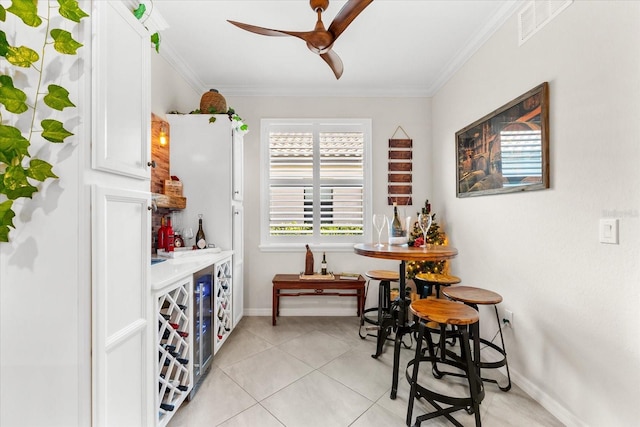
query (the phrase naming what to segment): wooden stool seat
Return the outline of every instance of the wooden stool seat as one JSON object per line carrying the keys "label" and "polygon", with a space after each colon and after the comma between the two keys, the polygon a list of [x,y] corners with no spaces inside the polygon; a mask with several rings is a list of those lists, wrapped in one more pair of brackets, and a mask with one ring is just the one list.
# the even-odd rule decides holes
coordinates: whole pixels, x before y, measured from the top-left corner
{"label": "wooden stool seat", "polygon": [[442,291],[444,295],[452,300],[470,304],[485,305],[494,305],[499,303],[503,300],[501,295],[495,292],[488,290],[474,287],[464,286],[456,286],[454,287],[447,288]]}
{"label": "wooden stool seat", "polygon": [[378,280],[383,281],[381,280],[392,281],[399,281],[399,275],[398,271],[384,270],[370,270],[365,273],[365,276],[372,280]]}
{"label": "wooden stool seat", "polygon": [[448,285],[457,284],[461,282],[460,278],[456,276],[436,273],[418,273],[416,277],[427,282],[448,286]]}
{"label": "wooden stool seat", "polygon": [[413,314],[423,320],[430,322],[435,322],[440,324],[459,325],[468,325],[479,321],[479,313],[470,306],[443,299],[421,299],[411,303],[410,309]]}
{"label": "wooden stool seat", "polygon": [[414,280],[418,293],[423,297],[427,297],[431,295],[432,291],[432,287],[436,287],[436,298],[440,298],[440,287],[459,283],[462,281],[459,277],[450,275],[435,273],[420,273],[415,275]]}

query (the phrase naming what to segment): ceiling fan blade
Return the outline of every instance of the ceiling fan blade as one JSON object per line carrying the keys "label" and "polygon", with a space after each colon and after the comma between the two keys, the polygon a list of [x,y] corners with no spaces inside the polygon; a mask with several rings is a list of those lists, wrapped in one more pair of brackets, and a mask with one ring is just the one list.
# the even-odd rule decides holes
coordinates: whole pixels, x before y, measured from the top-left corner
{"label": "ceiling fan blade", "polygon": [[349,0],[342,8],[329,26],[328,30],[333,36],[335,41],[339,36],[350,24],[373,0]]}
{"label": "ceiling fan blade", "polygon": [[331,49],[326,52],[327,53],[319,54],[322,58],[331,68],[337,80],[340,78],[343,72],[343,65],[342,61],[338,55]]}
{"label": "ceiling fan blade", "polygon": [[226,21],[238,27],[247,31],[262,35],[271,36],[291,36],[299,38],[307,42],[310,36],[314,35],[314,31],[303,32],[299,32],[280,30],[271,29],[238,22],[236,21],[228,20]]}

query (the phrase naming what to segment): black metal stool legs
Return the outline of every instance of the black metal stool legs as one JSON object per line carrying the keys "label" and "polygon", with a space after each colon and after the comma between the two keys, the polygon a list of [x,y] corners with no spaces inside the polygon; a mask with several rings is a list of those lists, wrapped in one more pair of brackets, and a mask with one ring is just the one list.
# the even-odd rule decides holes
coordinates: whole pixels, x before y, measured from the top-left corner
{"label": "black metal stool legs", "polygon": [[[422,321],[418,325],[419,331],[416,346],[415,359],[408,363],[406,375],[410,385],[410,393],[406,421],[407,426],[411,426],[415,398],[423,397],[434,407],[436,411],[416,417],[415,427],[419,427],[423,421],[440,416],[444,416],[457,427],[464,427],[450,414],[463,409],[474,414],[476,427],[481,427],[480,404],[484,397],[484,391],[480,374],[480,368],[477,362],[480,350],[478,339],[473,339],[473,357],[469,343],[471,336],[478,336],[478,327],[477,322],[468,327],[462,325],[456,330],[460,333],[461,353],[461,358],[446,358],[446,353],[438,355],[428,330]],[[420,362],[431,362],[432,368],[441,363],[463,370],[468,381],[469,387],[469,397],[455,397],[443,395],[418,384]],[[427,343],[427,354],[422,354],[423,338]],[[440,404],[451,405],[446,408]],[[412,366],[411,377],[409,371]]]}
{"label": "black metal stool legs", "polygon": [[493,379],[483,378],[483,381],[490,382],[496,384],[501,391],[509,391],[511,388],[511,381],[504,341],[498,310],[496,305],[494,305],[494,309],[498,326],[498,330],[501,343],[501,347],[492,342],[482,338],[479,341],[483,344],[491,348],[502,355],[502,359],[495,362],[481,362],[479,367],[491,369],[505,366],[507,377],[507,385],[501,386],[497,380]]}

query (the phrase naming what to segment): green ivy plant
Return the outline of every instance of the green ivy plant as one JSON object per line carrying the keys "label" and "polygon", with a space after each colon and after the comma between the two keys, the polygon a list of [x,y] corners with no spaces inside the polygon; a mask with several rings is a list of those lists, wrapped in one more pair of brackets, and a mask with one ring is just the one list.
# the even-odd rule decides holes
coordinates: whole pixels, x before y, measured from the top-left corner
{"label": "green ivy plant", "polygon": [[[36,123],[36,112],[43,104],[54,110],[60,111],[76,105],[70,100],[68,90],[61,86],[53,84],[45,85],[43,78],[46,59],[52,54],[75,55],[77,50],[84,45],[75,40],[70,32],[59,28],[52,28],[52,14],[55,14],[55,2],[47,1],[46,16],[38,16],[38,0],[11,0],[11,6],[6,8],[0,4],[0,21],[5,23],[8,12],[19,18],[26,27],[18,29],[23,32],[27,27],[38,28],[44,25],[43,42],[35,48],[27,46],[12,46],[7,39],[7,34],[0,28],[0,36],[0,69],[0,113],[0,201],[0,242],[9,242],[9,227],[15,229],[13,205],[14,201],[20,198],[31,198],[38,190],[33,181],[43,182],[48,178],[54,179],[58,178],[53,172],[52,165],[45,161],[31,156],[29,150],[32,140],[38,134],[47,141],[54,143],[60,143],[73,134],[66,129],[61,121],[48,118]],[[57,0],[58,12],[62,18],[78,23],[82,18],[90,16],[80,8],[77,0]],[[36,85],[24,85],[34,91],[30,96],[15,84],[14,77],[20,73],[20,68],[33,68],[38,76]],[[31,117],[22,129],[8,124],[10,116],[7,112],[15,115],[26,114]]]}
{"label": "green ivy plant", "polygon": [[[140,3],[137,8],[132,11],[135,17],[143,23],[143,17],[146,11],[146,4]],[[154,47],[157,53],[159,53],[160,43],[160,35],[157,31],[150,36],[151,43],[155,46]]]}

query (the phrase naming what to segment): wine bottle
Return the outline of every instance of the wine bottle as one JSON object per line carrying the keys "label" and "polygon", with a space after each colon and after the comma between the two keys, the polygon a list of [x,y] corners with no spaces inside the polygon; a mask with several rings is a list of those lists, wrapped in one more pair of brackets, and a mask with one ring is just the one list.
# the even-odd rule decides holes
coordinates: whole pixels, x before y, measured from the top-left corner
{"label": "wine bottle", "polygon": [[203,230],[202,221],[202,214],[199,214],[199,226],[198,230],[196,234],[196,245],[198,249],[203,249],[206,247],[206,243],[205,234]]}
{"label": "wine bottle", "polygon": [[171,217],[167,217],[166,238],[166,249],[169,253],[174,251],[174,231],[172,227],[172,224]]}
{"label": "wine bottle", "polygon": [[401,245],[407,242],[405,231],[402,226],[398,213],[397,202],[394,202],[393,205],[394,213],[389,232],[389,243],[392,245]]}
{"label": "wine bottle", "polygon": [[326,275],[327,273],[327,265],[325,252],[323,252],[323,256],[321,264],[321,273],[322,275]]}
{"label": "wine bottle", "polygon": [[160,408],[166,411],[173,411],[175,408],[175,406],[170,404],[162,403],[160,404]]}
{"label": "wine bottle", "polygon": [[159,229],[158,228],[157,241],[157,250],[166,250],[166,232],[165,217],[161,217],[161,225]]}

